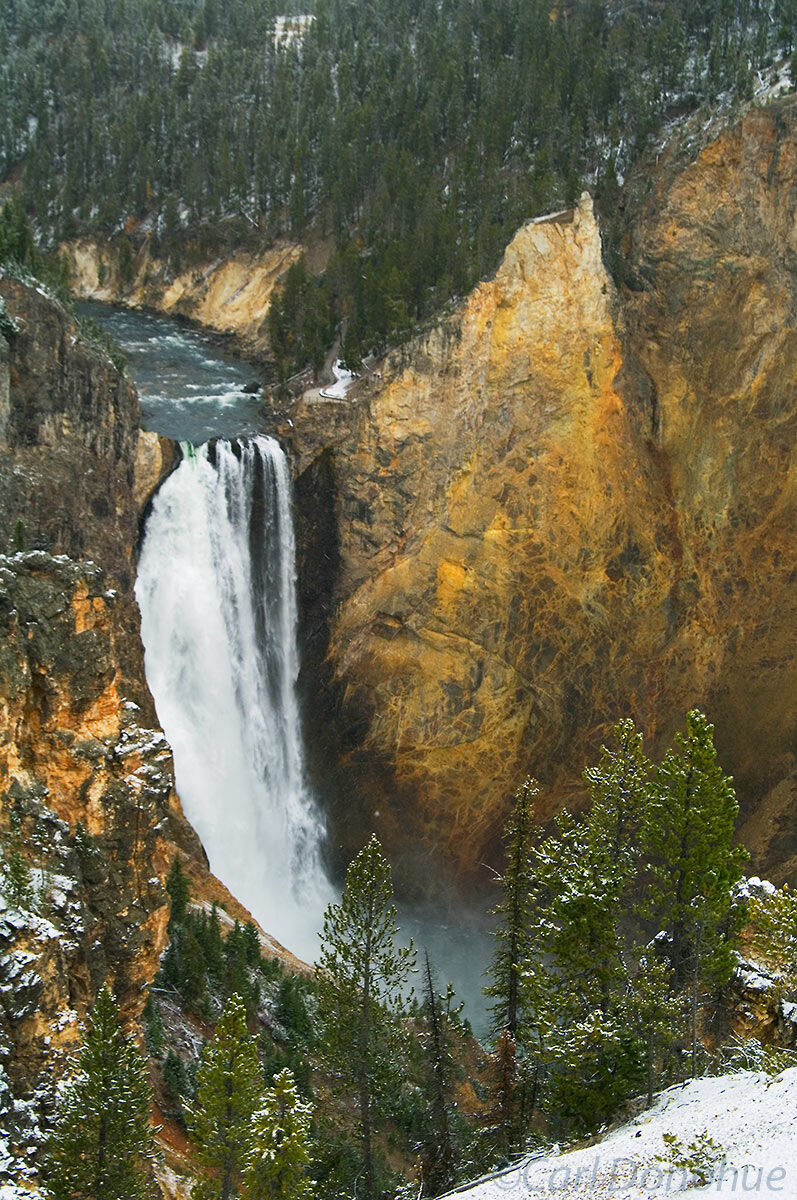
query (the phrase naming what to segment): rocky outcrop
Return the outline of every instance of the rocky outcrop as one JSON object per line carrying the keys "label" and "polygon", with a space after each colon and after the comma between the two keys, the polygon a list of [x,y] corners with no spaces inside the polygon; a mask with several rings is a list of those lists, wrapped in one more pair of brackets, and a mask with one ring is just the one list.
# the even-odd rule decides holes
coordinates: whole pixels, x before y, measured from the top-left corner
{"label": "rocky outcrop", "polygon": [[794,535],[797,503],[794,468],[797,420],[797,102],[793,97],[749,113],[741,123],[723,133],[686,170],[667,158],[660,165],[656,183],[633,229],[628,248],[635,290],[624,305],[629,347],[651,383],[651,427],[656,452],[661,455],[684,556],[681,572],[686,602],[667,661],[668,693],[704,703],[715,721],[723,762],[735,777],[744,816],[742,835],[757,864],[779,881],[797,877],[797,771],[797,715],[791,698],[797,693],[797,566]]}
{"label": "rocky outcrop", "polygon": [[[176,853],[184,857],[198,900],[214,899],[242,912],[209,873],[200,843],[183,817],[174,787],[171,751],[158,727],[144,676],[138,612],[133,593],[140,511],[152,489],[173,464],[167,440],[140,434],[136,391],[97,347],[89,344],[71,316],[41,291],[2,277],[0,288],[8,312],[0,362],[0,1126],[9,1143],[0,1137],[0,1179],[34,1177],[40,1123],[52,1108],[55,1085],[79,1039],[79,1026],[99,987],[107,980],[118,994],[127,1023],[139,1016],[167,939],[168,906],[163,881]],[[12,858],[30,885],[19,896],[8,880]]]}
{"label": "rocky outcrop", "polygon": [[[792,100],[753,113],[709,147],[686,169],[662,162],[627,248],[632,285],[618,295],[603,266],[598,228],[586,196],[575,211],[525,225],[510,245],[495,278],[479,286],[460,309],[362,381],[346,405],[306,400],[293,414],[299,471],[317,472],[323,456],[336,506],[335,571],[327,586],[328,654],[310,672],[327,671],[331,701],[308,688],[312,724],[344,749],[323,774],[335,792],[334,826],[343,857],[373,826],[419,887],[429,882],[428,857],[446,860],[461,878],[493,851],[509,799],[528,771],[545,782],[545,815],[582,799],[580,773],[617,717],[633,714],[659,753],[691,705],[704,705],[714,721],[722,762],[735,775],[756,863],[782,878],[794,871],[793,796],[795,575],[793,453],[797,351],[795,275],[795,106]],[[319,612],[317,577],[307,612]]]}
{"label": "rocky outcrop", "polygon": [[77,560],[89,558],[103,566],[106,588],[115,592],[121,694],[140,705],[151,723],[155,713],[144,681],[143,654],[138,633],[138,614],[133,595],[139,511],[154,477],[136,481],[135,468],[139,438],[140,409],[135,389],[103,354],[82,339],[79,327],[60,307],[37,290],[7,279],[0,281],[0,292],[18,329],[9,344],[9,399],[0,431],[0,552],[39,550]]}
{"label": "rocky outcrop", "polygon": [[233,335],[240,352],[251,358],[260,358],[268,349],[266,321],[272,295],[282,276],[301,255],[303,248],[297,244],[281,242],[262,252],[239,251],[226,258],[220,258],[174,275],[164,261],[152,256],[146,239],[141,246],[126,278],[121,271],[113,250],[97,241],[84,240],[63,246],[70,268],[72,288],[82,297],[128,304],[134,307],[148,307],[172,316],[184,316],[220,333]]}

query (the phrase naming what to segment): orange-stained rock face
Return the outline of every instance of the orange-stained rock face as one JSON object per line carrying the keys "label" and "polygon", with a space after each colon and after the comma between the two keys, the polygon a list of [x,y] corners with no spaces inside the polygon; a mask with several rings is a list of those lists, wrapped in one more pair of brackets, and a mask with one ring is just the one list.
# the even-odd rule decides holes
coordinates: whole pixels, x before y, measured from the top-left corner
{"label": "orange-stained rock face", "polygon": [[797,564],[795,556],[797,405],[797,104],[791,99],[754,111],[704,150],[692,166],[674,176],[665,163],[662,184],[652,196],[634,231],[630,257],[639,278],[650,281],[625,304],[630,346],[654,383],[656,401],[656,445],[663,457],[684,553],[685,606],[669,656],[669,693],[704,704],[715,722],[722,760],[735,777],[745,820],[741,832],[757,863],[781,881],[797,874],[795,738],[797,681]]}
{"label": "orange-stained rock face", "polygon": [[715,722],[723,764],[736,776],[757,862],[781,875],[793,869],[796,844],[782,828],[792,800],[773,801],[768,833],[755,823],[770,785],[782,788],[792,766],[795,620],[794,485],[788,462],[794,446],[796,352],[794,103],[755,113],[711,145],[685,173],[667,175],[636,226],[630,256],[637,287],[618,296],[602,264],[599,233],[587,197],[574,212],[527,225],[515,236],[494,279],[479,286],[458,312],[383,364],[384,380],[364,378],[345,414],[308,398],[294,414],[299,471],[316,469],[318,445],[331,447],[331,485],[337,497],[337,564],[328,661],[335,701],[312,716],[341,735],[344,749],[337,765],[334,827],[344,858],[370,825],[386,839],[404,874],[428,886],[428,856],[443,856],[459,875],[471,876],[494,846],[510,797],[528,771],[545,780],[546,811],[581,798],[580,774],[617,718],[631,713],[660,752],[690,706],[703,704]]}

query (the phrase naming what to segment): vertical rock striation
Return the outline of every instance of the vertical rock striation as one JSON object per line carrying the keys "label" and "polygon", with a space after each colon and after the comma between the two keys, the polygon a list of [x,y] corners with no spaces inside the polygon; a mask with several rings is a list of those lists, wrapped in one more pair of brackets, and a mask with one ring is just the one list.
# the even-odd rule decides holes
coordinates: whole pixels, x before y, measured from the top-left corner
{"label": "vertical rock striation", "polygon": [[336,762],[334,826],[346,853],[361,839],[363,823],[377,829],[421,888],[428,883],[427,855],[442,856],[460,877],[469,875],[495,842],[510,795],[530,770],[547,782],[547,815],[561,802],[580,803],[580,772],[618,716],[633,714],[659,750],[692,704],[703,704],[715,720],[724,766],[736,774],[758,864],[790,873],[797,842],[783,823],[791,814],[794,670],[794,476],[789,474],[795,419],[795,106],[791,101],[755,112],[711,146],[687,170],[662,162],[628,250],[632,286],[618,295],[602,264],[600,236],[588,196],[575,211],[525,225],[510,245],[495,278],[480,285],[455,313],[385,363],[383,381],[364,379],[346,410],[308,398],[293,415],[300,471],[312,478],[323,459],[337,513],[335,577],[329,584],[330,635],[325,663],[332,701],[316,701],[312,720],[345,747]]}

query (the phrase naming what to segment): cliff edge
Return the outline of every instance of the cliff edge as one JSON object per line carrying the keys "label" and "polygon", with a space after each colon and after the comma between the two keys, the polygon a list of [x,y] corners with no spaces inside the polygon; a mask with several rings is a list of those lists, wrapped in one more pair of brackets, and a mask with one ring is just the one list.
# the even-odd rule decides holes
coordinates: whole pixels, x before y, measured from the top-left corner
{"label": "cliff edge", "polygon": [[526,224],[511,243],[494,278],[480,285],[460,308],[362,380],[346,407],[305,400],[293,415],[300,476],[332,491],[336,512],[327,611],[331,616],[324,662],[331,687],[327,704],[310,699],[313,723],[344,748],[334,761],[334,829],[343,856],[373,826],[421,889],[428,883],[428,859],[442,857],[461,879],[493,852],[510,798],[528,772],[544,781],[547,817],[558,805],[582,803],[581,773],[618,717],[632,714],[659,752],[691,705],[704,706],[716,724],[721,762],[735,777],[756,866],[782,880],[797,868],[794,811],[795,577],[793,456],[797,369],[797,290],[795,270],[795,101],[753,111],[685,167],[666,158],[651,173],[647,197],[624,248],[631,285],[618,292],[603,265],[599,230],[587,195],[576,210]]}

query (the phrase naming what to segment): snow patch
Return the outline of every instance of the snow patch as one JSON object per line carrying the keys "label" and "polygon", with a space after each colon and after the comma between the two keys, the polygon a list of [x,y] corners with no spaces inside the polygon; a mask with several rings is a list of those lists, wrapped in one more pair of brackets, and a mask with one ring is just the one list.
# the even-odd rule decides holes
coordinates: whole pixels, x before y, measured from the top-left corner
{"label": "snow patch", "polygon": [[[514,1167],[458,1190],[455,1194],[488,1200],[536,1200],[545,1196],[582,1197],[592,1200],[637,1200],[683,1194],[693,1196],[719,1196],[750,1192],[796,1197],[797,1189],[797,1068],[790,1068],[773,1078],[759,1071],[700,1079],[677,1085],[660,1094],[652,1107],[591,1146],[561,1154],[552,1153],[527,1159]],[[711,1182],[700,1185],[688,1173],[670,1166],[663,1134],[673,1134],[685,1147],[704,1134],[720,1147]]]}
{"label": "snow patch", "polygon": [[345,368],[341,360],[336,360],[332,367],[332,372],[335,378],[335,382],[327,388],[322,388],[319,393],[322,398],[340,400],[345,399],[347,392],[356,380],[357,376],[352,372]]}
{"label": "snow patch", "polygon": [[295,15],[280,15],[275,18],[274,39],[274,48],[286,48],[295,44],[300,45],[315,19],[314,14],[299,14]]}

